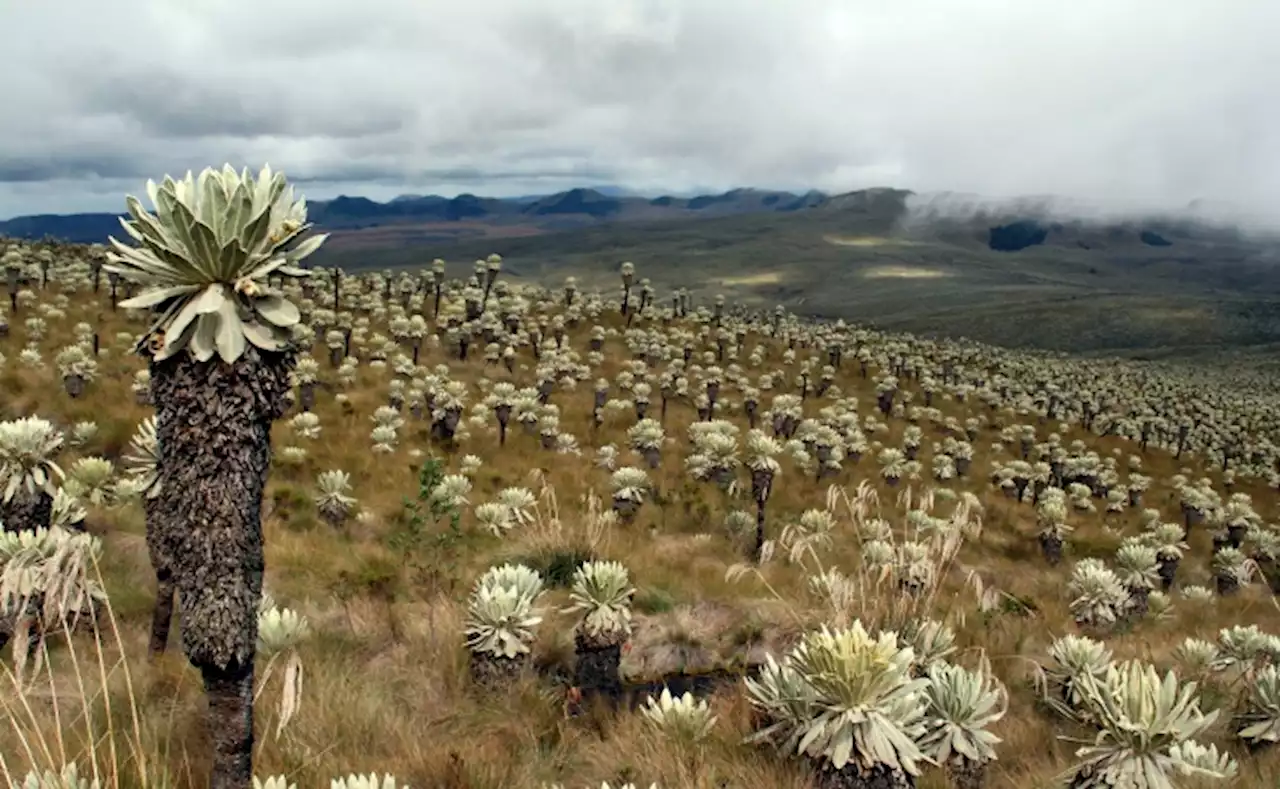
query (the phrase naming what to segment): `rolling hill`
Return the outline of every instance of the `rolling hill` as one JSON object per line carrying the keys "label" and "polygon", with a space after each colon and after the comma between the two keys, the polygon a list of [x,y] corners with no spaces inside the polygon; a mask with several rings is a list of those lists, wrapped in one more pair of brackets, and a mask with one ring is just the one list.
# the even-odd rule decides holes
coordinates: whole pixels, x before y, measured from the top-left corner
{"label": "rolling hill", "polygon": [[[661,196],[654,198],[624,195],[606,188],[577,188],[549,195],[503,198],[461,194],[451,198],[435,195],[402,195],[383,204],[357,195],[308,202],[311,221],[329,231],[378,231],[368,235],[381,239],[437,239],[443,241],[487,235],[524,235],[590,226],[605,222],[704,218],[758,212],[791,212],[822,203],[828,196],[816,191],[800,194],[771,190],[737,189],[723,193],[688,197]],[[33,240],[48,236],[79,243],[94,243],[120,231],[116,213],[85,213],[81,214],[20,216],[0,222],[0,235]]]}
{"label": "rolling hill", "polygon": [[586,286],[617,287],[617,265],[630,259],[655,285],[661,298],[679,286],[706,300],[719,292],[766,309],[777,303],[811,316],[865,321],[890,329],[973,338],[1011,346],[1155,356],[1254,351],[1280,341],[1280,243],[1205,223],[1166,219],[1105,224],[982,212],[959,218],[918,214],[909,208],[909,191],[877,189],[827,197],[802,210],[729,214],[697,221],[671,220],[606,223],[561,232],[497,235],[422,245],[372,244],[364,233],[338,234],[316,262],[355,270],[421,266],[436,257],[465,262],[495,252],[504,256],[509,273],[554,284],[573,274]]}
{"label": "rolling hill", "polygon": [[[463,264],[495,252],[505,257],[508,275],[556,284],[572,274],[587,287],[617,287],[618,264],[631,259],[664,300],[680,286],[706,300],[719,293],[764,309],[779,304],[810,316],[863,321],[888,329],[971,338],[1004,345],[1149,357],[1261,355],[1280,345],[1280,242],[1200,220],[1166,217],[1105,221],[1062,218],[1030,203],[1001,208],[942,209],[903,190],[877,188],[836,195],[740,189],[713,196],[644,198],[585,188],[530,198],[404,196],[383,204],[357,196],[310,203],[312,220],[333,235],[314,261],[352,271],[419,267],[436,257]],[[111,214],[21,217],[0,224],[0,233],[31,238],[49,235],[77,241],[99,241],[119,226]]]}

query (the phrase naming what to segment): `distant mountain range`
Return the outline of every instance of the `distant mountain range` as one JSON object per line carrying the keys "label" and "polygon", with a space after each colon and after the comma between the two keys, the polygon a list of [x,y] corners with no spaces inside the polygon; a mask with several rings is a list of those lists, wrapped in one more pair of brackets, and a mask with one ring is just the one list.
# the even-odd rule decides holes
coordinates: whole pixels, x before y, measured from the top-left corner
{"label": "distant mountain range", "polygon": [[[494,253],[504,256],[503,276],[554,284],[573,274],[584,288],[617,288],[619,262],[629,260],[664,293],[681,286],[703,301],[721,293],[766,310],[781,304],[804,315],[871,322],[882,327],[1062,350],[1212,358],[1245,352],[1271,358],[1280,346],[1280,239],[1221,219],[1241,213],[1194,204],[1177,213],[1099,214],[1044,197],[999,202],[957,193],[917,194],[903,189],[873,188],[838,194],[737,189],[720,194],[649,197],[602,186],[529,197],[403,195],[383,203],[352,195],[309,203],[310,218],[331,236],[311,262],[353,270],[419,268],[441,257],[455,274],[470,261]],[[2,235],[93,242],[123,235],[115,214],[23,216],[0,223]]]}
{"label": "distant mountain range", "polygon": [[[791,212],[823,204],[829,196],[816,191],[799,194],[783,191],[736,189],[724,193],[685,197],[663,196],[652,198],[629,195],[615,188],[577,188],[551,195],[499,198],[462,194],[455,197],[402,195],[383,204],[357,195],[308,202],[309,217],[321,229],[333,231],[367,230],[374,228],[397,228],[428,241],[432,235],[443,241],[482,235],[510,236],[567,230],[613,221],[656,220],[709,217],[761,212]],[[84,213],[64,215],[51,214],[22,216],[0,222],[0,235],[30,239],[49,237],[84,243],[100,242],[121,232],[116,213]]]}

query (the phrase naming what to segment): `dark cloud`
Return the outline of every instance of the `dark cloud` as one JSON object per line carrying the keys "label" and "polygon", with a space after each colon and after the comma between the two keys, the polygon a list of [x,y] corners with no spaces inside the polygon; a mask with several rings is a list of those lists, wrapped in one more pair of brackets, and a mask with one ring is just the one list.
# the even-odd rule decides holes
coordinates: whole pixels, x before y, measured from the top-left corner
{"label": "dark cloud", "polygon": [[120,207],[120,191],[140,192],[144,180],[224,162],[255,167],[267,160],[319,193],[449,192],[528,193],[593,182],[677,191],[747,185],[837,190],[880,185],[1003,196],[1038,194],[1146,207],[1180,205],[1197,198],[1280,215],[1280,116],[1273,85],[1280,61],[1272,36],[1280,27],[1280,2],[1176,3],[1154,0],[1011,3],[994,0],[510,0],[253,0],[119,0],[0,3],[4,111],[0,112],[0,214]]}

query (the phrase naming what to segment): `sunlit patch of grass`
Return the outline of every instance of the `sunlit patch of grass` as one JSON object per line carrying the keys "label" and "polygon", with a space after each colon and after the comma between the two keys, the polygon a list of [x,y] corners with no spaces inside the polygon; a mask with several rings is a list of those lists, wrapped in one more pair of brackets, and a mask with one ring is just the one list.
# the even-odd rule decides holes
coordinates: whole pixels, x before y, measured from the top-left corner
{"label": "sunlit patch of grass", "polygon": [[861,270],[861,277],[869,279],[885,279],[889,278],[904,279],[933,279],[951,277],[950,273],[935,269],[920,267],[900,265],[872,266]]}
{"label": "sunlit patch of grass", "polygon": [[767,285],[775,285],[781,283],[783,279],[781,272],[761,272],[733,277],[721,278],[720,284],[727,287],[739,286],[744,287]]}
{"label": "sunlit patch of grass", "polygon": [[919,242],[906,239],[877,236],[849,236],[827,235],[822,239],[830,244],[838,246],[868,248],[890,246],[916,246]]}

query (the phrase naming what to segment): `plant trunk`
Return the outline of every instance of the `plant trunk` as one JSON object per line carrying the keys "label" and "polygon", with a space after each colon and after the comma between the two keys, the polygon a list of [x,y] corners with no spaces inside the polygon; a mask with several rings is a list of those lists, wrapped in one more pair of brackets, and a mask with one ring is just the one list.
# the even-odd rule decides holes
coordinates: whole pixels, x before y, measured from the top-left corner
{"label": "plant trunk", "polygon": [[1060,563],[1062,557],[1063,539],[1057,535],[1041,534],[1039,537],[1040,546],[1045,559],[1050,566],[1055,566]]}
{"label": "plant trunk", "polygon": [[613,699],[621,692],[621,682],[619,669],[621,657],[621,643],[598,643],[577,633],[575,637],[575,665],[574,684],[582,693],[584,697],[594,694],[606,695]]}
{"label": "plant trunk", "polygon": [[146,541],[150,561],[156,577],[157,591],[154,605],[149,646],[149,655],[153,659],[166,651],[172,622],[176,589],[173,577],[173,557],[176,550],[180,550],[183,529],[180,524],[175,528],[167,528],[158,511],[157,498],[144,498],[143,505],[146,518]]}
{"label": "plant trunk", "polygon": [[9,501],[0,505],[0,518],[5,532],[33,531],[39,528],[49,528],[52,512],[52,497],[40,489],[31,494],[25,487],[20,487]]}
{"label": "plant trunk", "polygon": [[915,779],[901,770],[884,765],[878,765],[869,769],[859,767],[855,761],[848,762],[843,768],[837,769],[832,768],[830,762],[824,762],[823,767],[818,770],[815,785],[821,789],[915,789]]}
{"label": "plant trunk", "polygon": [[156,599],[154,604],[149,645],[149,656],[153,659],[164,653],[167,648],[173,615],[176,590],[171,571],[167,570],[156,570],[157,590]]}
{"label": "plant trunk", "polygon": [[986,766],[986,762],[973,761],[960,756],[955,756],[946,765],[946,770],[955,789],[982,789],[985,780]]}
{"label": "plant trunk", "polygon": [[211,789],[245,789],[252,784],[253,704],[254,668],[251,657],[249,664],[243,665],[234,660],[224,668],[208,665],[200,667],[208,702],[208,733],[213,747],[213,768],[209,785]]}
{"label": "plant trunk", "polygon": [[1167,592],[1172,588],[1180,561],[1180,556],[1168,556],[1158,558],[1158,573],[1161,580],[1161,590]]}
{"label": "plant trunk", "polygon": [[514,681],[523,671],[527,663],[528,654],[509,658],[487,653],[470,652],[470,671],[473,681],[478,685],[488,690],[498,690]]}
{"label": "plant trunk", "polygon": [[290,353],[264,353],[250,345],[234,364],[216,358],[200,363],[185,352],[151,365],[152,389],[156,405],[160,487],[153,506],[157,524],[172,524],[172,574],[182,608],[182,644],[189,661],[202,672],[209,699],[208,724],[214,746],[211,787],[249,787],[251,780],[252,692],[257,634],[257,608],[260,602],[264,567],[261,527],[261,501],[269,467],[271,423],[283,413],[294,356]]}
{"label": "plant trunk", "polygon": [[309,412],[315,407],[316,396],[315,383],[304,383],[299,385],[299,398],[300,408],[305,412]]}

